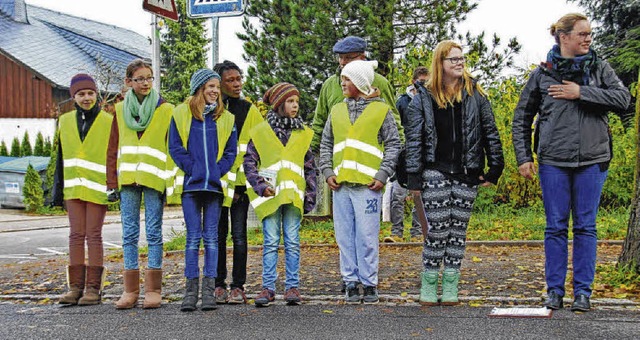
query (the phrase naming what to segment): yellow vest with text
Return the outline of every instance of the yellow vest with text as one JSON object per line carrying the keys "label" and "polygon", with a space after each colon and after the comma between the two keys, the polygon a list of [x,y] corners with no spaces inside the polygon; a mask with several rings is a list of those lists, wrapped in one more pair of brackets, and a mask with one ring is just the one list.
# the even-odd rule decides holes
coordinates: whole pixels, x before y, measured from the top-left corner
{"label": "yellow vest with text", "polygon": [[163,104],[156,108],[151,121],[140,138],[138,138],[137,132],[127,127],[124,120],[123,101],[115,105],[119,135],[118,158],[117,166],[118,172],[118,182],[120,187],[135,184],[145,186],[164,193],[170,172],[167,167],[168,151],[167,135],[174,106],[168,103]]}
{"label": "yellow vest with text", "polygon": [[260,157],[259,172],[273,174],[275,179],[275,196],[269,197],[258,196],[247,181],[247,192],[252,206],[257,216],[261,221],[273,213],[281,206],[287,204],[292,204],[299,209],[302,216],[304,209],[304,199],[306,187],[306,182],[304,174],[304,159],[313,138],[313,131],[306,127],[302,130],[293,130],[286,146],[282,144],[266,120],[251,130],[251,138]]}
{"label": "yellow vest with text", "polygon": [[77,112],[73,111],[62,115],[59,120],[59,127],[60,145],[62,152],[64,171],[64,200],[77,199],[103,205],[107,205],[106,182],[106,156],[113,116],[103,110],[99,112],[83,141],[80,138],[77,121]]}
{"label": "yellow vest with text", "polygon": [[[169,159],[170,169],[173,169],[167,184],[167,204],[181,204],[181,194],[183,191],[184,175],[184,171],[176,166],[170,156]],[[187,149],[187,147],[192,119],[193,116],[187,102],[177,106],[174,110],[173,117],[184,148]],[[233,115],[228,111],[224,110],[220,117],[216,120],[217,128],[218,152],[216,161],[220,160],[224,153],[225,146],[233,130],[235,119]],[[229,184],[222,178],[221,184],[226,200],[229,194],[233,197],[233,191],[228,190]]]}
{"label": "yellow vest with text", "polygon": [[331,123],[334,136],[333,157],[334,172],[338,183],[367,184],[371,182],[378,171],[383,157],[384,146],[378,142],[378,135],[390,107],[382,102],[371,102],[352,125],[349,116],[347,104],[343,103],[336,104],[331,110]]}
{"label": "yellow vest with text", "polygon": [[241,133],[238,137],[237,154],[235,161],[230,170],[222,179],[229,184],[228,190],[230,194],[225,194],[223,206],[230,207],[232,203],[235,190],[235,186],[240,186],[245,185],[246,179],[243,166],[244,156],[246,154],[247,146],[250,140],[250,131],[264,120],[260,112],[255,105],[251,105],[243,125]]}

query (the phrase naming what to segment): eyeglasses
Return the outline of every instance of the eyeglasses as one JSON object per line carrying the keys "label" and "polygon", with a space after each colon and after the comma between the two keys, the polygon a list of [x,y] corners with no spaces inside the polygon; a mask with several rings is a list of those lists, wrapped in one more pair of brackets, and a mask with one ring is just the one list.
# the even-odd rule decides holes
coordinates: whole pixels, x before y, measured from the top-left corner
{"label": "eyeglasses", "polygon": [[584,40],[588,38],[588,37],[592,37],[592,32],[577,32],[576,35],[577,35],[582,39]]}
{"label": "eyeglasses", "polygon": [[448,58],[443,58],[443,60],[447,60],[453,64],[455,65],[464,63],[465,62],[465,58],[463,57],[452,57]]}
{"label": "eyeglasses", "polygon": [[129,78],[133,81],[138,84],[142,84],[146,82],[151,83],[153,82],[155,78],[153,77],[144,78],[140,77],[142,78]]}
{"label": "eyeglasses", "polygon": [[358,58],[363,54],[361,53],[353,53],[349,54],[337,54],[336,57],[336,61],[340,62],[341,61],[345,61],[343,62],[348,63]]}

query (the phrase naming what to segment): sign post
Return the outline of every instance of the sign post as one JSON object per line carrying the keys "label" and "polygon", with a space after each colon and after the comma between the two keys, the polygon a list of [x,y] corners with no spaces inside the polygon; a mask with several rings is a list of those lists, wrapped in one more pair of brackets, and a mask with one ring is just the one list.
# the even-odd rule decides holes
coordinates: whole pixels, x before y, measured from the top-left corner
{"label": "sign post", "polygon": [[160,42],[157,16],[161,16],[178,22],[179,17],[174,0],[143,0],[143,8],[144,10],[152,13],[151,31],[152,47],[152,68],[154,76],[153,87],[156,91],[160,92],[161,81],[160,70]]}

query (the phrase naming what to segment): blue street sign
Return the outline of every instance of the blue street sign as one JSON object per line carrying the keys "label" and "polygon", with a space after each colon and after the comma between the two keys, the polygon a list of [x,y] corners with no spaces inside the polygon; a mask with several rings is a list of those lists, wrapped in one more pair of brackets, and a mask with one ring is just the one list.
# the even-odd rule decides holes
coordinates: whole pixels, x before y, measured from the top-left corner
{"label": "blue street sign", "polygon": [[233,16],[242,15],[246,6],[246,0],[188,0],[188,13],[189,17],[210,17]]}

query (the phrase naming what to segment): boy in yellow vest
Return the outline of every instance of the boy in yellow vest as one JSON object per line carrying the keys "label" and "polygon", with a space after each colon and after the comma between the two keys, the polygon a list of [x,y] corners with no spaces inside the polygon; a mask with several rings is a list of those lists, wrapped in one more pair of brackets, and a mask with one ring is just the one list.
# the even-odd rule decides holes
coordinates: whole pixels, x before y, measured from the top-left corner
{"label": "boy in yellow vest", "polygon": [[[70,93],[75,102],[76,110],[63,114],[59,119],[58,137],[60,142],[57,154],[53,191],[53,204],[62,206],[64,197],[70,222],[69,245],[69,265],[67,269],[69,292],[60,299],[59,304],[93,305],[101,303],[101,291],[104,271],[103,256],[102,228],[107,209],[106,164],[106,153],[113,116],[102,110],[98,100],[98,91],[94,80],[89,74],[77,74],[71,79]],[[88,250],[88,265],[85,265],[85,242]]]}
{"label": "boy in yellow vest", "polygon": [[277,277],[276,266],[278,259],[278,250],[282,228],[284,240],[286,277],[284,298],[288,305],[298,305],[301,301],[299,290],[299,272],[300,254],[299,229],[303,214],[312,210],[315,204],[316,177],[313,154],[310,149],[313,131],[306,126],[298,114],[299,91],[294,85],[287,83],[277,83],[264,94],[263,101],[268,105],[272,105],[273,109],[267,114],[265,122],[261,123],[251,130],[251,137],[244,160],[244,167],[247,180],[247,192],[257,216],[262,221],[264,238],[263,257],[262,291],[255,299],[256,306],[267,306],[275,300],[275,284]]}
{"label": "boy in yellow vest", "polygon": [[[354,304],[362,301],[367,304],[373,304],[379,302],[377,289],[378,279],[378,238],[380,227],[380,219],[382,190],[389,177],[394,172],[395,164],[401,148],[399,134],[391,108],[381,100],[379,90],[371,86],[377,61],[356,60],[346,65],[341,72],[341,84],[345,102],[334,105],[324,128],[320,148],[319,167],[333,192],[333,210],[335,237],[340,250],[340,267],[342,278],[346,285],[345,302]],[[363,286],[363,293],[361,296],[358,286],[360,282]]]}

